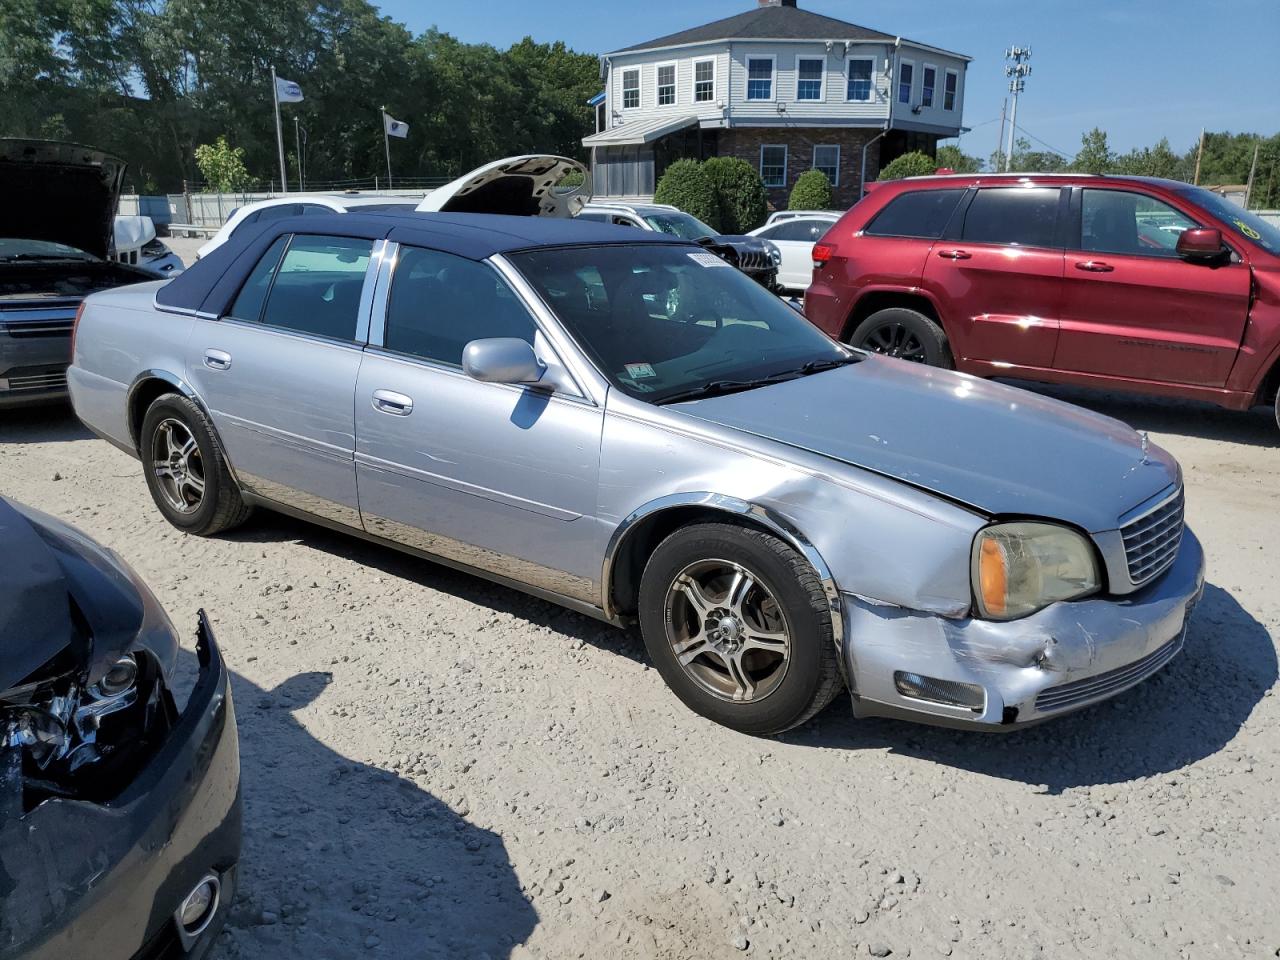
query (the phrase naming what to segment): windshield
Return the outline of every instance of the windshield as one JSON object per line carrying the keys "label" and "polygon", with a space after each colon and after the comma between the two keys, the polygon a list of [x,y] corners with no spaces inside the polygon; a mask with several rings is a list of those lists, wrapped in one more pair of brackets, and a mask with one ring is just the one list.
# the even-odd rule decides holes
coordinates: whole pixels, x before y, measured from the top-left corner
{"label": "windshield", "polygon": [[73,247],[55,242],[33,239],[0,237],[0,261],[11,261],[15,260],[28,261],[51,260],[82,260],[93,261],[98,259],[93,255]]}
{"label": "windshield", "polygon": [[706,224],[691,215],[677,211],[646,215],[642,218],[656,231],[695,241],[710,237],[717,236],[716,232]]}
{"label": "windshield", "polygon": [[1178,191],[1185,199],[1203,208],[1225,223],[1235,232],[1249,239],[1273,255],[1280,255],[1280,228],[1219,195],[1199,187],[1186,187]]}
{"label": "windshield", "polygon": [[634,397],[656,403],[721,384],[740,389],[762,379],[813,372],[815,367],[849,361],[849,354],[777,297],[711,253],[684,245],[614,245],[538,250],[509,256],[613,385]]}

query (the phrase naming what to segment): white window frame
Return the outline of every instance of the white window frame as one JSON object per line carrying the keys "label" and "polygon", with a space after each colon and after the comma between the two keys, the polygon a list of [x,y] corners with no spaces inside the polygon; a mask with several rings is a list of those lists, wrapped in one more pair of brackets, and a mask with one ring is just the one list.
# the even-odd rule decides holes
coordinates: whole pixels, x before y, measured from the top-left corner
{"label": "white window frame", "polygon": [[[676,60],[654,63],[655,95],[655,106],[661,107],[666,106],[674,106],[678,104],[678,64]],[[661,92],[663,85],[660,81],[661,70],[669,66],[672,70],[672,81],[670,85],[673,97],[669,103],[663,103],[661,99]]]}
{"label": "white window frame", "polygon": [[[773,55],[747,54],[744,60],[744,65],[746,76],[746,85],[744,91],[744,97],[747,102],[772,102],[777,100],[778,96],[777,57]],[[770,97],[754,97],[750,96],[751,74],[751,65],[753,61],[768,61],[770,65]]]}
{"label": "white window frame", "polygon": [[[871,56],[858,55],[847,57],[844,74],[845,92],[845,101],[853,103],[870,103],[875,100],[876,92],[876,68],[876,58]],[[851,64],[856,61],[865,62],[870,66],[868,78],[868,90],[866,99],[858,99],[849,97],[849,89]]]}
{"label": "white window frame", "polygon": [[[693,58],[692,65],[691,103],[696,104],[709,103],[714,104],[717,100],[718,68],[716,56]],[[705,100],[698,100],[698,89],[697,68],[700,63],[711,63],[711,96]]]}
{"label": "white window frame", "polygon": [[[789,153],[788,144],[761,144],[758,169],[766,187],[772,189],[782,189],[786,188],[789,169]],[[771,184],[765,179],[764,170],[764,151],[771,148],[779,148],[783,150],[782,178],[780,184]]]}
{"label": "white window frame", "polygon": [[[642,82],[642,72],[639,66],[622,68],[621,73],[621,105],[623,110],[637,110],[641,108],[642,104],[641,86]],[[636,102],[634,106],[627,106],[627,76],[633,72],[636,76]]]}
{"label": "white window frame", "polygon": [[[826,56],[811,56],[797,55],[796,60],[796,98],[797,102],[817,103],[826,101],[826,83],[828,63]],[[800,93],[800,84],[802,80],[800,68],[800,64],[807,61],[820,63],[821,67],[819,75],[819,92],[817,98],[801,98]]]}
{"label": "white window frame", "polygon": [[[936,95],[938,91],[938,79],[939,71],[937,65],[926,62],[922,64],[921,79],[921,106],[924,108],[933,108],[936,104]],[[924,97],[926,88],[926,75],[929,71],[933,72],[934,80],[928,104],[924,101]]]}
{"label": "white window frame", "polygon": [[[943,97],[943,110],[955,112],[960,96],[959,71],[954,69],[948,68],[944,70]],[[947,106],[946,100],[947,96],[946,80],[951,77],[955,77],[955,89],[951,105]]]}
{"label": "white window frame", "polygon": [[[904,104],[910,107],[915,88],[915,61],[900,58],[894,80],[893,96],[896,103]],[[902,75],[903,66],[911,67],[911,77],[908,83],[907,100],[901,99]]]}
{"label": "white window frame", "polygon": [[813,151],[813,158],[812,169],[821,169],[816,165],[817,152],[821,149],[835,149],[834,177],[829,177],[833,187],[839,187],[840,173],[841,149],[840,144],[815,144]]}

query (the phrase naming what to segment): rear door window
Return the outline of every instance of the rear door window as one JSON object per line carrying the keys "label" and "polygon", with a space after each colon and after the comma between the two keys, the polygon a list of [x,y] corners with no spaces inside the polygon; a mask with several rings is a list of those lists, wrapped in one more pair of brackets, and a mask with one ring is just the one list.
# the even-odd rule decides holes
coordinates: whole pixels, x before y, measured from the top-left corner
{"label": "rear door window", "polygon": [[1057,225],[1061,193],[1060,188],[1010,187],[979,189],[966,211],[962,236],[964,241],[1031,247],[1057,247]]}
{"label": "rear door window", "polygon": [[935,239],[940,238],[965,191],[964,187],[952,189],[924,190],[907,192],[893,199],[873,220],[864,231],[867,235]]}
{"label": "rear door window", "polygon": [[257,322],[261,319],[262,308],[264,304],[282,254],[289,239],[287,235],[279,237],[263,255],[254,267],[228,312],[228,316],[238,319]]}
{"label": "rear door window", "polygon": [[295,235],[288,245],[267,298],[261,321],[266,325],[332,339],[351,341],[355,339],[358,323],[359,303],[372,249],[372,240],[346,237]]}

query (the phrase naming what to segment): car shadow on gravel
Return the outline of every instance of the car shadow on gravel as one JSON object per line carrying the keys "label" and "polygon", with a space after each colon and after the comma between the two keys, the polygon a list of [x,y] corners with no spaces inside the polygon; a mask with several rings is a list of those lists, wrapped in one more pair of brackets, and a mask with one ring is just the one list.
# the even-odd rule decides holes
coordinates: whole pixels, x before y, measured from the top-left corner
{"label": "car shadow on gravel", "polygon": [[68,442],[93,439],[93,435],[74,414],[69,404],[56,403],[52,404],[0,410],[0,445],[7,443],[47,443]]}
{"label": "car shadow on gravel", "polygon": [[624,631],[596,619],[465,572],[336,530],[268,510],[258,510],[244,527],[220,534],[221,538],[243,542],[274,542],[291,541],[379,571],[389,576],[415,583],[499,613],[505,613],[639,663],[647,663],[647,656],[637,630]]}
{"label": "car shadow on gravel", "polygon": [[1011,384],[1124,421],[1137,430],[1156,433],[1163,433],[1263,447],[1280,447],[1280,429],[1270,408],[1259,407],[1246,411],[1232,411],[1204,402],[1105,392],[1075,387],[1041,384],[1019,381],[1006,381]]}
{"label": "car shadow on gravel", "polygon": [[1184,650],[1166,669],[1111,701],[1040,725],[1005,734],[957,731],[879,719],[855,720],[838,706],[825,712],[818,723],[786,736],[787,742],[828,748],[882,749],[1003,779],[1021,781],[1057,794],[1068,788],[1126,782],[1182,769],[1217,753],[1234,738],[1260,700],[1275,686],[1278,674],[1276,643],[1264,626],[1240,606],[1227,591],[1209,584],[1192,620]]}
{"label": "car shadow on gravel", "polygon": [[[245,833],[238,896],[212,960],[270,957],[343,960],[357,954],[422,958],[507,958],[535,929],[539,915],[523,894],[501,836],[475,825],[409,779],[338,754],[317,739],[295,715],[320,698],[333,679],[328,673],[299,673],[268,691],[235,674],[232,683],[240,733]],[[309,709],[306,723],[324,723]]]}

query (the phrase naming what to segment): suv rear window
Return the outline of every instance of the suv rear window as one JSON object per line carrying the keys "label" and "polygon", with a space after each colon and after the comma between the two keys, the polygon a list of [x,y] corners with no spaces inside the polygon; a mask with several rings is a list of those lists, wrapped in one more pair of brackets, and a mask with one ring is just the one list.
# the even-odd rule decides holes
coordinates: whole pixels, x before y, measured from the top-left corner
{"label": "suv rear window", "polygon": [[967,209],[962,235],[964,241],[1035,247],[1057,247],[1057,221],[1061,192],[1059,188],[1008,187],[980,189]]}
{"label": "suv rear window", "polygon": [[904,237],[939,239],[966,189],[960,188],[912,191],[898,196],[883,209],[863,231],[867,234],[877,236]]}

